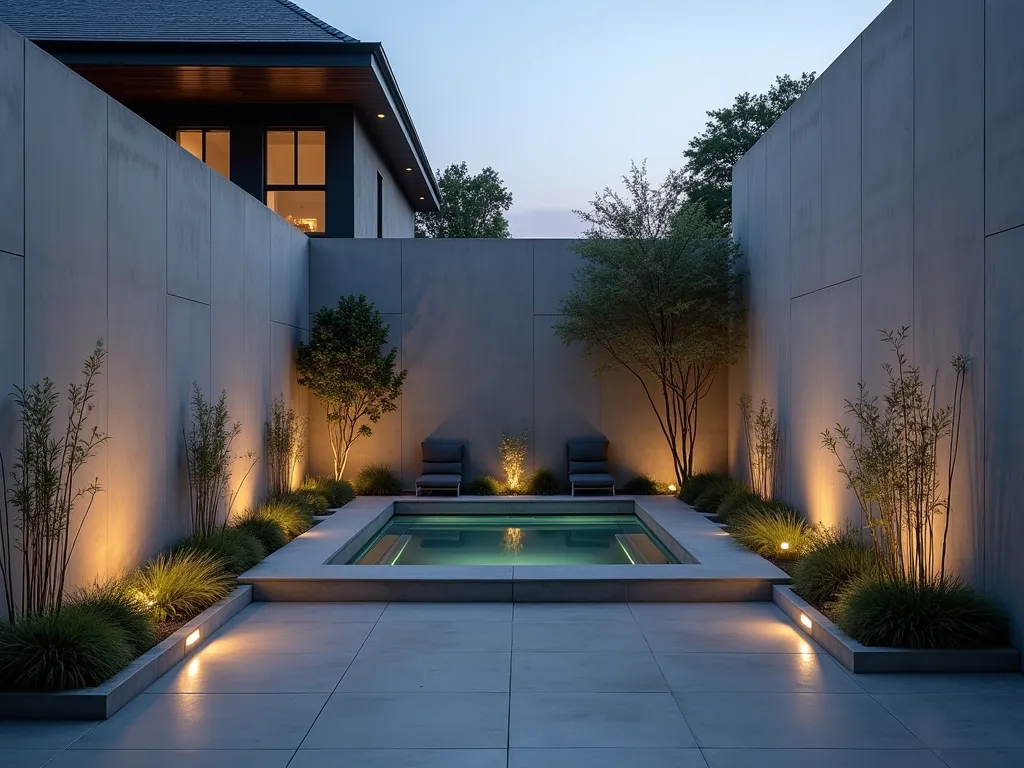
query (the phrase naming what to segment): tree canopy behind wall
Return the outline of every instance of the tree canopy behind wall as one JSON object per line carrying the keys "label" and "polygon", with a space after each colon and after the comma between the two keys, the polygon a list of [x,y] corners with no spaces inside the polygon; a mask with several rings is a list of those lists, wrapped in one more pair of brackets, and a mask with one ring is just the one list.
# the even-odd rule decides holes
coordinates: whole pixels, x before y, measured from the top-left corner
{"label": "tree canopy behind wall", "polygon": [[737,263],[738,249],[718,224],[709,220],[700,204],[682,201],[682,176],[673,170],[661,184],[650,183],[645,166],[634,166],[623,179],[624,193],[607,189],[592,201],[591,210],[578,212],[591,228],[576,248],[584,264],[574,275],[575,285],[561,305],[562,318],[554,330],[565,343],[582,342],[584,356],[594,356],[598,370],[626,370],[636,378],[654,412],[673,460],[676,481],[680,486],[692,474],[698,423],[698,407],[721,368],[735,361],[744,343],[743,300]]}
{"label": "tree canopy behind wall", "polygon": [[731,106],[709,111],[704,132],[693,138],[684,152],[687,161],[684,169],[683,190],[690,201],[702,204],[709,219],[726,230],[731,226],[732,188],[732,167],[807,89],[815,79],[815,72],[804,72],[797,80],[787,75],[778,76],[766,94],[743,93],[738,95]]}
{"label": "tree canopy behind wall", "polygon": [[504,214],[512,205],[512,196],[495,170],[488,166],[476,175],[470,175],[467,163],[449,165],[443,173],[437,171],[437,180],[440,192],[440,208],[438,212],[421,213],[417,215],[415,233],[417,237],[450,238],[509,238],[509,224]]}

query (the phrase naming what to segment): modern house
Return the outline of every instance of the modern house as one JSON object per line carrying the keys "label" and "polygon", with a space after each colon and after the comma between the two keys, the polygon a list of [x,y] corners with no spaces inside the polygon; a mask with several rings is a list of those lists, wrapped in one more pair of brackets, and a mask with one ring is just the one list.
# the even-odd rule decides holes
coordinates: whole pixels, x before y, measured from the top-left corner
{"label": "modern house", "polygon": [[381,43],[363,43],[327,24],[287,0],[176,0],[172,2],[104,0],[0,0],[0,20],[174,139],[177,143],[308,234],[347,238],[413,237],[415,212],[437,210],[439,193],[433,173]]}

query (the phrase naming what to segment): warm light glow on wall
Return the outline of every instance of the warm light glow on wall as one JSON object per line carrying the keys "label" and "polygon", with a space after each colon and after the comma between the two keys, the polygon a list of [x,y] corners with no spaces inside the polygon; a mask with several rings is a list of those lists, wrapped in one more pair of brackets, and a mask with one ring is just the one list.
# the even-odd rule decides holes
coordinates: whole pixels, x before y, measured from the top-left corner
{"label": "warm light glow on wall", "polygon": [[186,650],[192,647],[200,640],[201,634],[200,630],[198,628],[188,635],[185,640],[185,646]]}

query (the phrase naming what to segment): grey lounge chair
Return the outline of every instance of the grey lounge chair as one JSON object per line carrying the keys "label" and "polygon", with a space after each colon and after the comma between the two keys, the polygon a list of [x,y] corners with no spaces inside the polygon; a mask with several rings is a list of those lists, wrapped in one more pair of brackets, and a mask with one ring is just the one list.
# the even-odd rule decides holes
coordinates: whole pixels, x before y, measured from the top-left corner
{"label": "grey lounge chair", "polygon": [[456,497],[460,495],[463,468],[464,444],[458,442],[438,440],[427,440],[422,442],[422,471],[415,484],[415,495],[419,495],[420,490],[454,490]]}
{"label": "grey lounge chair", "polygon": [[615,481],[608,469],[608,440],[601,437],[573,439],[566,444],[568,473],[571,495],[575,495],[576,490],[609,490],[615,496]]}

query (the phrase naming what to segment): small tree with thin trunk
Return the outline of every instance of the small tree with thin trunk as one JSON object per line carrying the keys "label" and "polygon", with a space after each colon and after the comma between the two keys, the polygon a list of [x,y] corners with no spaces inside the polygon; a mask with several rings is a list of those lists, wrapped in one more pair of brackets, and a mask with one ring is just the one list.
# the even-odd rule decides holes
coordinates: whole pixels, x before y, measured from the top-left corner
{"label": "small tree with thin trunk", "polygon": [[351,447],[358,438],[372,436],[371,424],[378,422],[382,414],[395,411],[407,371],[396,372],[397,348],[384,354],[389,328],[371,302],[364,295],[341,297],[336,307],[321,308],[314,317],[310,343],[299,345],[297,366],[300,384],[309,388],[326,410],[328,429],[333,456],[335,479],[343,477]]}
{"label": "small tree with thin trunk", "polygon": [[607,189],[593,200],[590,211],[578,212],[591,229],[576,247],[585,264],[574,274],[575,286],[562,303],[562,319],[554,328],[564,343],[583,342],[583,354],[599,358],[598,371],[622,369],[636,377],[655,414],[670,451],[679,486],[693,473],[694,449],[698,431],[698,405],[710,390],[715,376],[724,366],[735,362],[744,343],[743,304],[737,267],[738,249],[704,213],[702,206],[682,203],[682,175],[672,170],[661,186],[651,186],[644,166],[632,166],[630,174],[623,177],[624,195]]}

